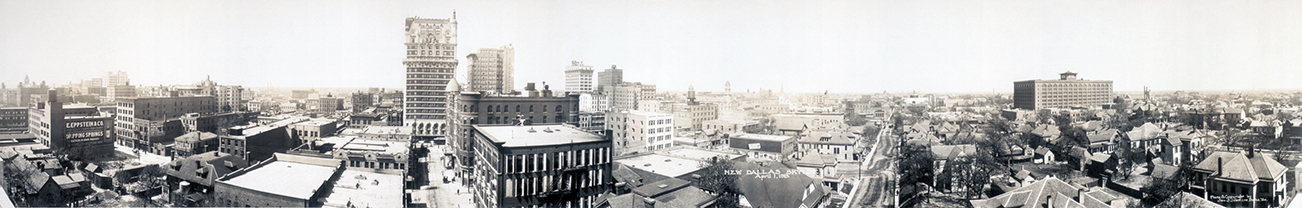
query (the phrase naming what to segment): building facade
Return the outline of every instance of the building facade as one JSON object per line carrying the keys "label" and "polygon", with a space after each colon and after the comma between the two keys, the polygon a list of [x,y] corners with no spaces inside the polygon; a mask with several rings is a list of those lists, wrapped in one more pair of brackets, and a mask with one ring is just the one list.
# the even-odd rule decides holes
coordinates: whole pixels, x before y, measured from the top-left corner
{"label": "building facade", "polygon": [[28,108],[24,107],[4,107],[0,109],[0,134],[5,134],[26,132],[28,129]]}
{"label": "building facade", "polygon": [[623,69],[619,69],[613,64],[612,67],[604,70],[598,73],[598,81],[596,91],[601,92],[606,92],[606,90],[613,90],[614,86],[623,83]]}
{"label": "building facade", "polygon": [[1064,108],[1075,107],[1098,108],[1112,105],[1113,82],[1109,80],[1086,80],[1078,79],[1075,74],[1069,71],[1061,74],[1059,80],[1030,80],[1014,82],[1014,88],[1013,99],[1015,108],[1035,110],[1046,108]]}
{"label": "building facade", "polygon": [[217,111],[215,98],[208,96],[197,96],[193,97],[166,97],[144,98],[120,98],[115,101],[117,109],[115,121],[115,132],[120,144],[130,146],[141,146],[156,143],[166,142],[186,132],[180,118],[188,114],[197,113],[201,115],[212,114]]}
{"label": "building facade", "polygon": [[467,60],[470,64],[467,76],[469,80],[467,90],[472,91],[480,91],[507,94],[511,93],[514,89],[514,69],[513,65],[514,59],[514,48],[510,44],[497,49],[491,48],[486,48],[480,49],[478,53],[474,53],[467,55]]}
{"label": "building facade", "polygon": [[583,65],[583,63],[579,61],[572,61],[572,65],[567,67],[564,72],[566,79],[565,92],[570,93],[570,92],[577,93],[590,93],[594,91],[593,80],[593,71],[592,66]]}
{"label": "building facade", "polygon": [[473,153],[474,141],[471,136],[471,125],[505,124],[510,125],[541,125],[574,124],[578,122],[578,94],[571,94],[564,96],[552,96],[550,90],[546,90],[542,93],[525,93],[536,96],[515,96],[485,95],[478,92],[461,92],[458,84],[450,87],[451,92],[460,95],[449,99],[459,104],[448,110],[453,118],[448,125],[436,126],[432,131],[444,131],[449,134],[446,141],[455,151],[454,159],[458,161],[457,167],[466,173],[471,172],[475,163]]}
{"label": "building facade", "polygon": [[625,155],[658,150],[668,148],[672,146],[673,142],[672,138],[674,134],[673,122],[673,115],[662,113],[639,111],[623,111],[607,113],[605,126],[610,135],[613,139],[615,150],[614,155]]}
{"label": "building facade", "polygon": [[586,207],[593,204],[600,194],[611,190],[613,182],[611,160],[612,143],[609,138],[593,134],[565,125],[510,126],[500,125],[475,125],[472,130],[477,167],[474,172],[473,197],[476,207]]}
{"label": "building facade", "polygon": [[79,107],[65,106],[57,100],[57,91],[51,89],[47,97],[48,101],[29,107],[29,132],[35,135],[39,142],[54,150],[63,150],[74,158],[84,158],[88,159],[100,156],[113,154],[113,120],[111,116],[103,115],[94,107],[83,106]]}
{"label": "building facade", "polygon": [[446,86],[453,80],[458,63],[456,55],[457,37],[457,23],[455,15],[448,19],[407,18],[405,35],[406,57],[403,62],[406,68],[406,87],[404,97],[404,125],[431,120],[442,123],[446,116]]}

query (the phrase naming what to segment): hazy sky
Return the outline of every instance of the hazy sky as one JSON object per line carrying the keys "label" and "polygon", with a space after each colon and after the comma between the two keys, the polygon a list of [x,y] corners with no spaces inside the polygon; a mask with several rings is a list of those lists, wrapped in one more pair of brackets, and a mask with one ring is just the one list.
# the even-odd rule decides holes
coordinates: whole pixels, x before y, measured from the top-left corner
{"label": "hazy sky", "polygon": [[625,70],[625,80],[656,84],[660,90],[684,90],[691,84],[698,90],[721,91],[725,81],[731,81],[733,91],[784,86],[787,92],[904,92],[1012,92],[1012,81],[1056,78],[1058,73],[1070,70],[1085,79],[1114,80],[1116,91],[1140,90],[1144,85],[1157,90],[1213,90],[1302,89],[1302,1],[895,1],[764,1],[744,0],[696,1],[464,1],[18,1],[0,0],[0,81],[12,86],[24,76],[59,84],[101,76],[107,71],[127,71],[134,85],[189,84],[210,75],[216,83],[261,87],[403,87],[404,17],[451,18],[454,9],[459,23],[458,78],[465,83],[466,55],[479,49],[515,45],[516,86],[545,81],[555,89],[563,89],[563,69],[576,59],[599,70],[615,65]]}

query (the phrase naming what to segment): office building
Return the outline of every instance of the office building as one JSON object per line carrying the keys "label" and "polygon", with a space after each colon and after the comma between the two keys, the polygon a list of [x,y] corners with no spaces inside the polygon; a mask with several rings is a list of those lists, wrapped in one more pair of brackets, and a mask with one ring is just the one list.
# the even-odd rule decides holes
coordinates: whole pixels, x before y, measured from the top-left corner
{"label": "office building", "polygon": [[730,148],[746,154],[751,158],[769,160],[776,160],[781,161],[792,157],[799,145],[795,137],[776,135],[748,134],[741,134],[741,135],[730,137],[728,142]]}
{"label": "office building", "polygon": [[252,125],[232,127],[228,131],[228,135],[219,135],[219,142],[218,151],[224,153],[231,154],[250,162],[254,162],[264,160],[271,157],[273,153],[285,151],[296,147],[301,144],[298,140],[293,139],[292,133],[287,126],[296,123],[306,121],[306,118],[290,118],[263,125]]}
{"label": "office building", "polygon": [[180,119],[183,116],[193,113],[197,113],[201,115],[213,114],[217,111],[214,98],[210,96],[197,96],[195,97],[165,97],[143,98],[121,98],[116,100],[117,116],[115,123],[116,134],[119,144],[130,146],[143,147],[150,144],[170,142],[174,138],[186,132],[185,128]]}
{"label": "office building", "polygon": [[407,18],[405,34],[406,57],[403,61],[407,71],[405,95],[403,99],[405,115],[404,125],[420,122],[444,123],[446,116],[446,87],[454,77],[458,62],[456,55],[457,37],[457,23],[455,15],[448,19]]}
{"label": "office building", "polygon": [[28,108],[24,107],[4,107],[0,109],[0,134],[14,134],[28,131],[28,125],[29,115]]}
{"label": "office building", "polygon": [[1013,96],[1014,108],[1033,110],[1048,108],[1068,108],[1072,107],[1097,108],[1113,105],[1113,80],[1088,80],[1078,79],[1075,73],[1068,71],[1060,74],[1060,80],[1030,80],[1014,82],[1014,91]]}
{"label": "office building", "polygon": [[291,99],[307,99],[310,95],[315,94],[318,92],[313,89],[309,89],[311,90],[292,90],[291,93]]}
{"label": "office building", "polygon": [[43,82],[38,84],[30,81],[26,76],[23,82],[19,83],[16,91],[11,100],[10,106],[28,107],[36,103],[45,102],[45,100],[33,99],[36,97],[46,95],[51,88]]}
{"label": "office building", "polygon": [[578,95],[558,96],[554,95],[546,85],[541,93],[533,88],[533,82],[526,85],[524,96],[487,95],[472,91],[464,92],[460,91],[459,85],[450,85],[450,92],[460,95],[449,98],[460,105],[449,109],[451,118],[449,125],[443,126],[428,124],[435,127],[417,131],[440,131],[449,133],[446,142],[456,150],[454,157],[458,162],[457,167],[467,173],[473,169],[474,159],[472,153],[473,144],[470,135],[471,126],[485,124],[539,125],[575,124],[578,114]]}
{"label": "office building", "polygon": [[514,69],[513,65],[514,59],[514,51],[513,46],[508,45],[498,49],[488,48],[480,49],[478,53],[470,53],[466,58],[470,64],[467,75],[468,81],[468,91],[478,91],[492,93],[510,94],[514,89]]}
{"label": "office building", "polygon": [[477,207],[583,207],[593,204],[600,194],[611,190],[613,180],[611,173],[611,142],[609,138],[585,132],[567,125],[510,126],[500,125],[474,125],[472,130],[476,163],[479,168],[474,169],[473,182],[474,201]]}
{"label": "office building", "polygon": [[184,132],[188,133],[193,132],[202,132],[223,133],[229,127],[244,125],[258,114],[229,112],[227,113],[211,114],[189,113],[180,117],[180,121],[184,128]]}
{"label": "office building", "polygon": [[115,72],[110,71],[106,73],[103,84],[105,88],[107,100],[112,101],[121,98],[137,97],[136,87],[130,85],[130,81],[126,72],[119,71]]}
{"label": "office building", "polygon": [[337,122],[332,119],[312,119],[302,122],[295,123],[290,125],[288,130],[291,131],[292,137],[300,143],[310,143],[320,138],[334,136],[338,127]]}
{"label": "office building", "polygon": [[596,89],[599,92],[606,92],[606,90],[613,90],[614,86],[615,86],[624,82],[623,77],[623,69],[618,69],[614,64],[610,69],[606,69],[598,73],[598,85]]}
{"label": "office building", "polygon": [[377,97],[375,93],[363,92],[358,91],[350,95],[352,103],[351,108],[354,113],[363,111],[376,106],[377,101]]}
{"label": "office building", "polygon": [[695,92],[693,87],[689,86],[686,103],[673,104],[671,107],[675,117],[675,123],[676,129],[684,129],[682,127],[694,131],[699,131],[703,129],[703,124],[705,121],[718,120],[718,105],[711,103],[701,103],[696,100]]}
{"label": "office building", "polygon": [[206,152],[211,152],[216,153],[219,147],[219,140],[217,135],[209,132],[190,132],[176,138],[174,143],[173,150],[175,152],[174,156],[179,157],[189,157],[189,156]]}
{"label": "office building", "polygon": [[606,113],[606,129],[614,141],[615,155],[625,155],[658,150],[668,148],[673,145],[672,137],[674,134],[673,123],[673,115],[669,114],[641,111],[623,111],[619,112]]}
{"label": "office building", "polygon": [[369,140],[353,136],[340,136],[323,138],[309,144],[312,150],[308,151],[296,151],[307,155],[325,157],[342,160],[347,167],[357,169],[372,169],[391,170],[405,172],[411,163],[409,147],[410,142],[404,141],[391,141]]}
{"label": "office building", "polygon": [[65,150],[71,158],[89,159],[113,154],[113,137],[112,133],[113,120],[112,116],[102,115],[95,107],[87,106],[65,106],[56,100],[58,91],[48,90],[47,102],[39,103],[28,108],[29,112],[28,131],[36,136],[39,142],[54,150]]}
{"label": "office building", "polygon": [[583,63],[579,61],[572,61],[572,65],[567,67],[564,72],[566,77],[565,90],[566,93],[590,93],[594,91],[593,80],[593,71],[592,66],[583,65]]}

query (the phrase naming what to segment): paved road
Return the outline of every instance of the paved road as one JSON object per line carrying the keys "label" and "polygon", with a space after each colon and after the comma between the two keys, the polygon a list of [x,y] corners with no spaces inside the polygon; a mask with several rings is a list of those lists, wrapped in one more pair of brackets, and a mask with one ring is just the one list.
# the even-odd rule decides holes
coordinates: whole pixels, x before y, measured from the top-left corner
{"label": "paved road", "polygon": [[473,207],[472,195],[466,187],[461,185],[460,181],[454,181],[450,183],[443,183],[442,176],[444,171],[448,171],[442,163],[440,158],[444,155],[441,148],[430,148],[429,159],[427,165],[429,172],[430,186],[426,188],[428,207]]}

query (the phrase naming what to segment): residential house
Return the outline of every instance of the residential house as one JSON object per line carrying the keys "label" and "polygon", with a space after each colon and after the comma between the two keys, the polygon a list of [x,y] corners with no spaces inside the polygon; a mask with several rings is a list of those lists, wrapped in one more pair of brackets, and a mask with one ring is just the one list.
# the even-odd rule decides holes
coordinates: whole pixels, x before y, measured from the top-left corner
{"label": "residential house", "polygon": [[819,154],[831,155],[835,156],[834,161],[847,161],[845,162],[855,161],[854,154],[857,152],[853,149],[857,136],[852,133],[841,131],[811,131],[803,134],[798,141],[800,145],[801,149],[805,149],[812,150]]}
{"label": "residential house", "polygon": [[1119,198],[1100,190],[1091,190],[1078,185],[1073,185],[1051,176],[1043,180],[1037,181],[1019,188],[987,199],[970,200],[972,207],[981,208],[1001,208],[1008,207],[1037,208],[1042,207],[1065,208],[1104,208],[1111,207],[1113,202]]}
{"label": "residential house", "polygon": [[1088,149],[1091,154],[1096,153],[1104,153],[1106,154],[1115,151],[1115,143],[1120,140],[1121,135],[1119,130],[1115,129],[1102,129],[1104,130],[1090,131],[1086,134],[1090,142],[1088,145]]}
{"label": "residential house", "polygon": [[1190,191],[1207,199],[1212,199],[1222,205],[1230,207],[1242,207],[1255,206],[1248,200],[1222,200],[1218,201],[1217,198],[1234,198],[1243,197],[1257,201],[1256,207],[1280,206],[1285,198],[1289,196],[1286,192],[1287,182],[1285,178],[1286,167],[1272,158],[1257,154],[1249,150],[1247,154],[1236,152],[1216,152],[1212,153],[1193,168],[1193,173],[1188,184]]}

